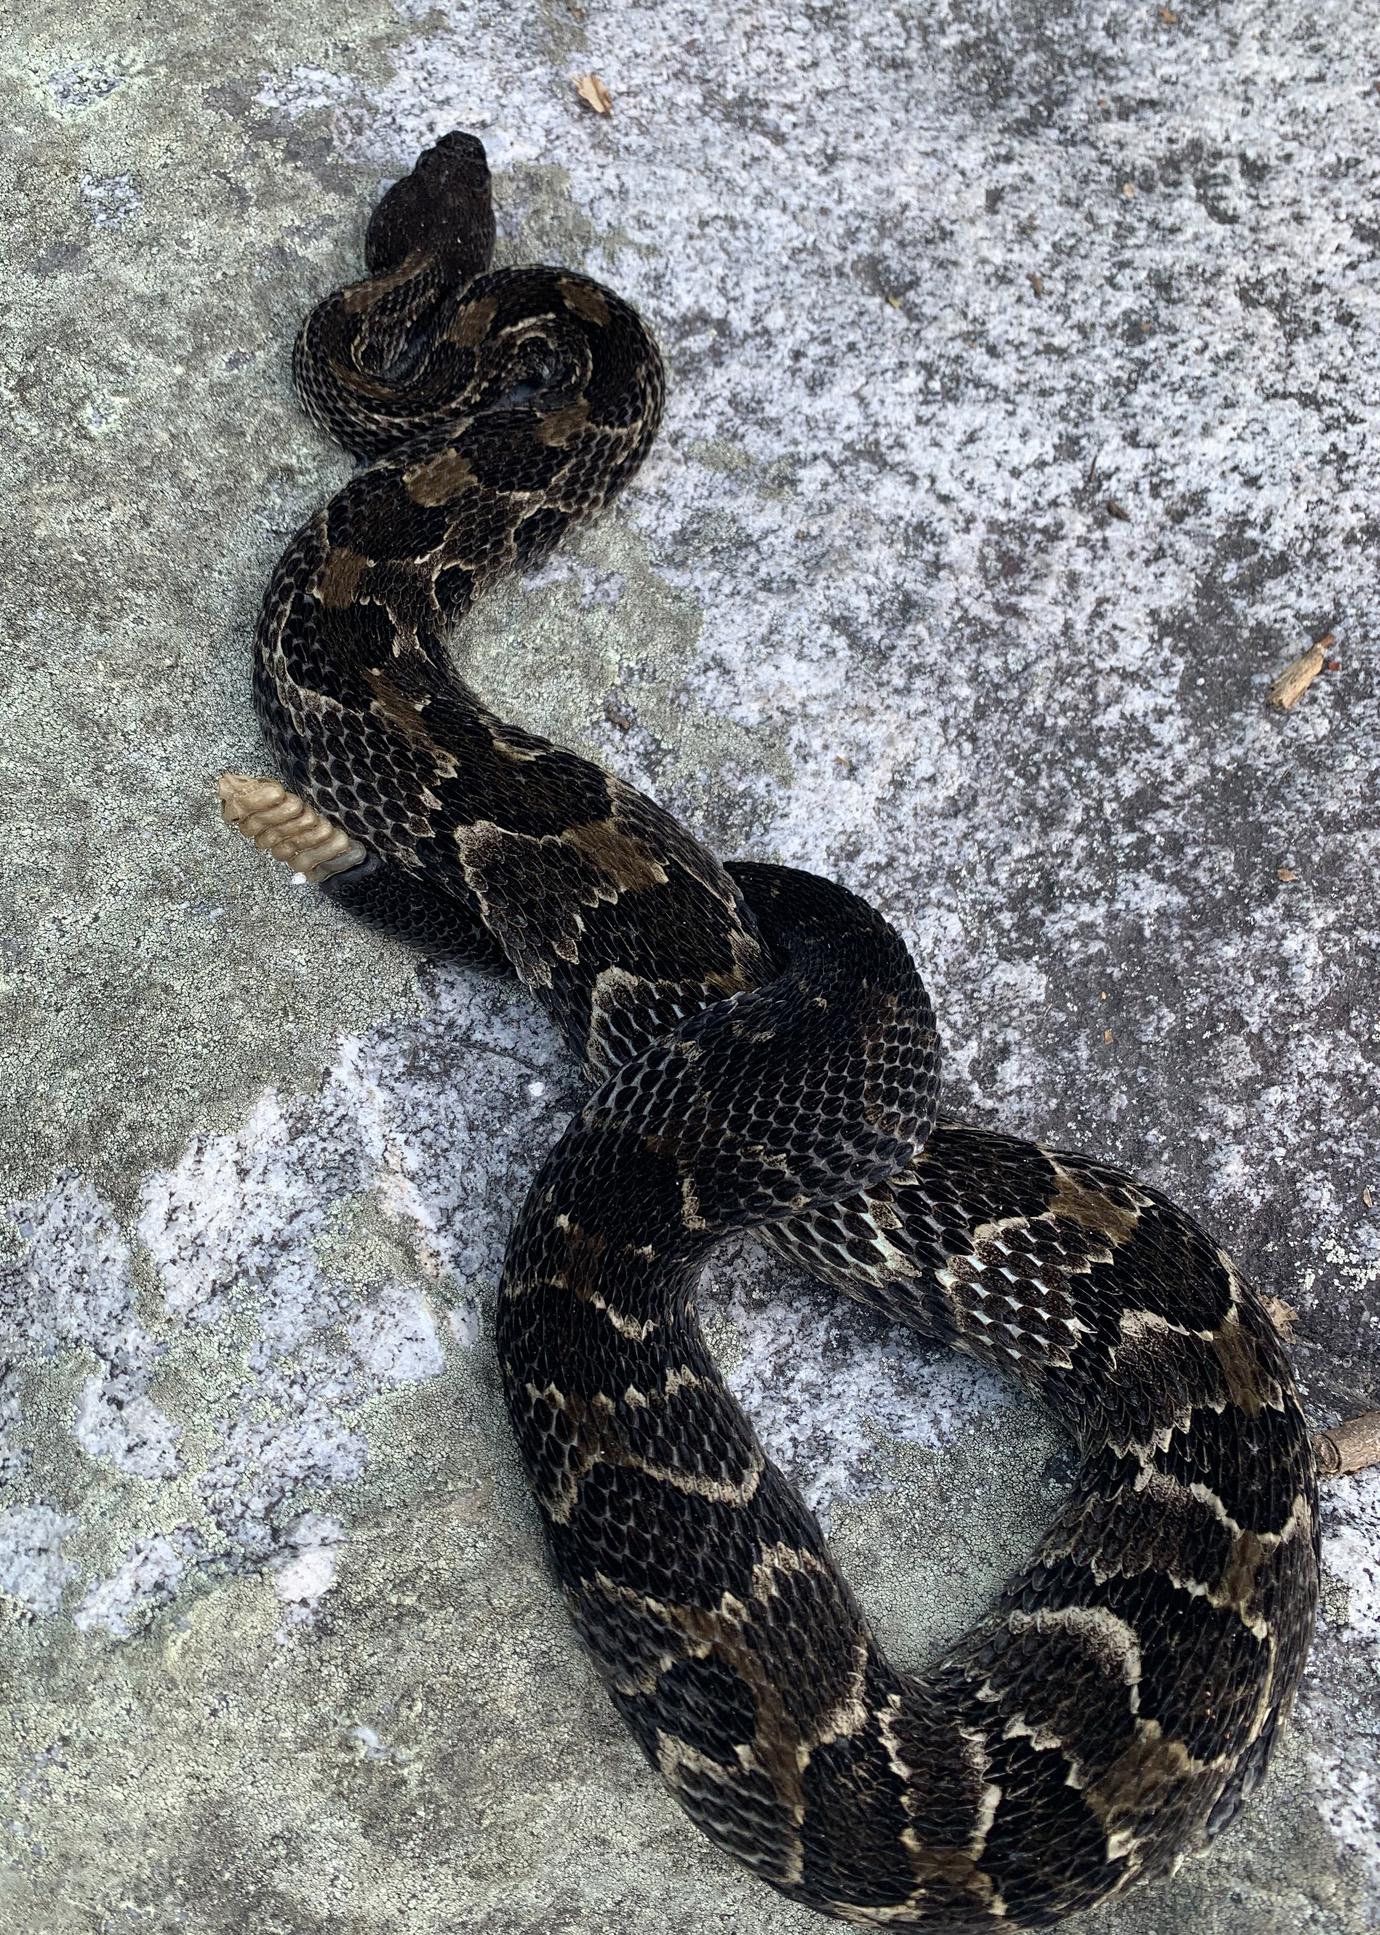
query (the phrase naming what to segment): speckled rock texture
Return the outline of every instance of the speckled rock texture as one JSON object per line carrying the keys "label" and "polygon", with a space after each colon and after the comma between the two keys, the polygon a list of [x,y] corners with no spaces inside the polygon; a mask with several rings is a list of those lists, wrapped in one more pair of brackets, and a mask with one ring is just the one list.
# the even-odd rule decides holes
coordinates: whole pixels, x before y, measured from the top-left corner
{"label": "speckled rock texture", "polygon": [[[560,259],[609,280],[643,309],[665,345],[673,387],[662,441],[631,495],[551,567],[490,603],[459,645],[481,690],[656,792],[722,851],[809,864],[870,895],[907,933],[940,1007],[954,1110],[1105,1155],[1172,1191],[1297,1311],[1297,1367],[1317,1423],[1380,1403],[1377,906],[1380,109],[1367,8],[1286,0],[1108,8],[1089,0],[700,4],[256,0],[219,10],[79,0],[18,15],[6,35],[3,724],[0,1363],[0,1926],[46,1935],[117,1929],[291,1935],[620,1935],[817,1928],[699,1840],[625,1739],[550,1590],[499,1406],[489,1321],[506,1228],[580,1081],[545,1025],[512,990],[425,967],[361,932],[219,828],[214,773],[261,764],[248,695],[249,634],[265,578],[291,530],[347,472],[291,400],[287,352],[304,309],[357,268],[364,221],[383,184],[448,127],[479,131],[496,167],[501,259]],[[827,1519],[842,1559],[896,1654],[920,1661],[960,1630],[1051,1511],[1066,1471],[1061,1443],[1024,1400],[806,1286],[746,1245],[721,1252],[703,1289],[710,1334],[766,1441]],[[1078,1924],[1078,1935],[1356,1935],[1380,1909],[1380,1471],[1327,1488],[1324,1615],[1299,1709],[1266,1792],[1204,1861]],[[1266,703],[1271,678],[1328,632],[1327,666],[1290,712]],[[613,98],[600,117],[575,92],[592,71]]]}

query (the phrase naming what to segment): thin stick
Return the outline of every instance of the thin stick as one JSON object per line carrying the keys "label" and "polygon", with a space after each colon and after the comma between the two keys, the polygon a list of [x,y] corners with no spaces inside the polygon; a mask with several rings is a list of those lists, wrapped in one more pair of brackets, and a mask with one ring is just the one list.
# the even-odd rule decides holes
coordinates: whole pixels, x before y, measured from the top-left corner
{"label": "thin stick", "polygon": [[1380,1464],[1380,1410],[1355,1416],[1315,1435],[1313,1443],[1320,1475],[1329,1478],[1358,1472]]}
{"label": "thin stick", "polygon": [[1300,654],[1272,683],[1267,695],[1270,704],[1287,711],[1299,700],[1323,669],[1327,651],[1335,642],[1334,634],[1328,633]]}

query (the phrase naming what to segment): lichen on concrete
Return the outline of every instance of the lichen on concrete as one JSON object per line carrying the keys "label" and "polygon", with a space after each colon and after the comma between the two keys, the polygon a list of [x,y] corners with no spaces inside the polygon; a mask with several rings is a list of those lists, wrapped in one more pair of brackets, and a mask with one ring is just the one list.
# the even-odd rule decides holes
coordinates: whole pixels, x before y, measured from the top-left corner
{"label": "lichen on concrete", "polygon": [[[29,16],[5,45],[11,184],[4,402],[11,675],[0,698],[7,837],[0,881],[0,1201],[0,1793],[0,1926],[391,1935],[818,1928],[711,1850],[649,1776],[580,1655],[547,1577],[500,1406],[490,1324],[506,1229],[580,1082],[548,1027],[510,987],[413,964],[223,833],[213,774],[262,764],[248,697],[248,641],[263,581],[293,528],[348,471],[292,403],[286,359],[298,316],[355,267],[368,208],[421,144],[452,125],[482,133],[496,168],[501,258],[564,260],[610,280],[653,320],[672,378],[663,438],[633,492],[538,575],[493,599],[456,647],[493,700],[655,791],[719,848],[829,870],[882,905],[911,940],[941,1009],[953,1109],[1119,1160],[1200,1213],[1262,1285],[1299,1307],[1295,1357],[1319,1423],[1380,1395],[1380,1157],[1376,1127],[1376,446],[1362,405],[1380,366],[1371,30],[1354,6],[1109,9],[1000,0],[737,10],[472,0],[265,0],[221,15],[82,0]],[[896,1655],[919,1663],[971,1618],[1053,1509],[1067,1470],[1052,1427],[996,1381],[809,1287],[744,1241],[715,1256],[702,1293],[708,1334],[765,1440],[824,1518],[846,1569]],[[1380,1480],[1371,1472],[1327,1490],[1323,1616],[1298,1712],[1266,1790],[1203,1862],[1073,1926],[1082,1935],[1360,1931],[1379,1909]],[[1288,715],[1265,702],[1271,677],[1323,632],[1329,664]],[[572,82],[595,70],[614,95],[607,119],[580,106]]]}

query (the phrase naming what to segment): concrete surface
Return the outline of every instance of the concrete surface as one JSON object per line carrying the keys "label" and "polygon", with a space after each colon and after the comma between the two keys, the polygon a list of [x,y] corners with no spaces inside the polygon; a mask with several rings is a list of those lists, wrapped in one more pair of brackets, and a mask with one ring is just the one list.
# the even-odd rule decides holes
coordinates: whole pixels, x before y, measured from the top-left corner
{"label": "concrete surface", "polygon": [[[914,942],[941,1009],[955,1107],[1120,1160],[1197,1209],[1263,1285],[1298,1306],[1298,1368],[1319,1423],[1378,1401],[1376,436],[1380,108],[1366,8],[1285,0],[1114,9],[1075,0],[704,6],[287,0],[208,10],[81,0],[29,13],[6,37],[5,595],[10,666],[3,707],[4,1274],[0,1291],[0,1925],[47,1935],[111,1930],[399,1935],[808,1930],[818,1925],[733,1869],[690,1830],[625,1741],[547,1585],[498,1404],[488,1322],[505,1229],[578,1084],[544,1025],[508,990],[424,969],[356,930],[217,827],[212,775],[258,762],[247,654],[260,589],[287,534],[346,472],[290,398],[287,351],[304,308],[353,272],[378,189],[438,130],[480,131],[496,164],[503,258],[554,257],[608,278],[646,310],[667,349],[674,387],[663,442],[629,499],[552,568],[490,605],[463,644],[481,687],[654,789],[721,848],[829,869],[882,904]],[[919,1660],[971,1615],[1050,1510],[1065,1467],[1048,1425],[995,1384],[797,1283],[745,1247],[721,1255],[704,1290],[710,1330],[765,1437],[828,1518],[846,1567],[898,1651]],[[1267,1792],[1204,1862],[1081,1925],[1081,1935],[1360,1931],[1380,1904],[1380,1473],[1328,1489],[1325,1614],[1299,1713]],[[1323,631],[1336,661],[1287,716],[1266,706],[1269,680]],[[573,79],[593,70],[614,97],[606,120],[579,104]]]}

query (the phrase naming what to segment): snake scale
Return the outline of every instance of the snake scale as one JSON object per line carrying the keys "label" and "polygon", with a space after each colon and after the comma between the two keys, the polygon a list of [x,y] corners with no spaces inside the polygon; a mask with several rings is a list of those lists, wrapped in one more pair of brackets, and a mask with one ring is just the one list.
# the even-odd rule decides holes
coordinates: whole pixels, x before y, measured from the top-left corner
{"label": "snake scale", "polygon": [[[1229,1257],[1163,1195],[1098,1162],[937,1117],[938,1050],[929,1000],[901,939],[843,887],[776,865],[721,864],[665,811],[609,773],[488,710],[448,660],[446,634],[495,578],[537,558],[629,481],[655,437],[664,398],[660,355],[638,316],[609,289],[561,267],[488,269],[494,234],[488,165],[477,139],[446,135],[382,199],[367,229],[365,278],[319,304],[297,339],[294,374],[306,407],[362,464],[296,537],[271,578],[256,639],[254,700],[280,780],[222,779],[225,817],[356,915],[434,954],[514,974],[548,1010],[598,1086],[542,1165],[510,1238],[495,1331],[508,1409],[567,1605],[619,1712],[677,1800],[708,1835],[785,1895],[851,1922],[931,1930],[1039,1926],[1174,1867],[1230,1820],[1259,1781],[1300,1678],[1318,1585],[1315,1463],[1280,1336]],[[888,1660],[806,1510],[723,1385],[692,1311],[696,1272],[721,1235],[745,1228],[849,1296],[1014,1376],[1075,1440],[1078,1470],[1064,1509],[978,1626],[921,1675]]]}

